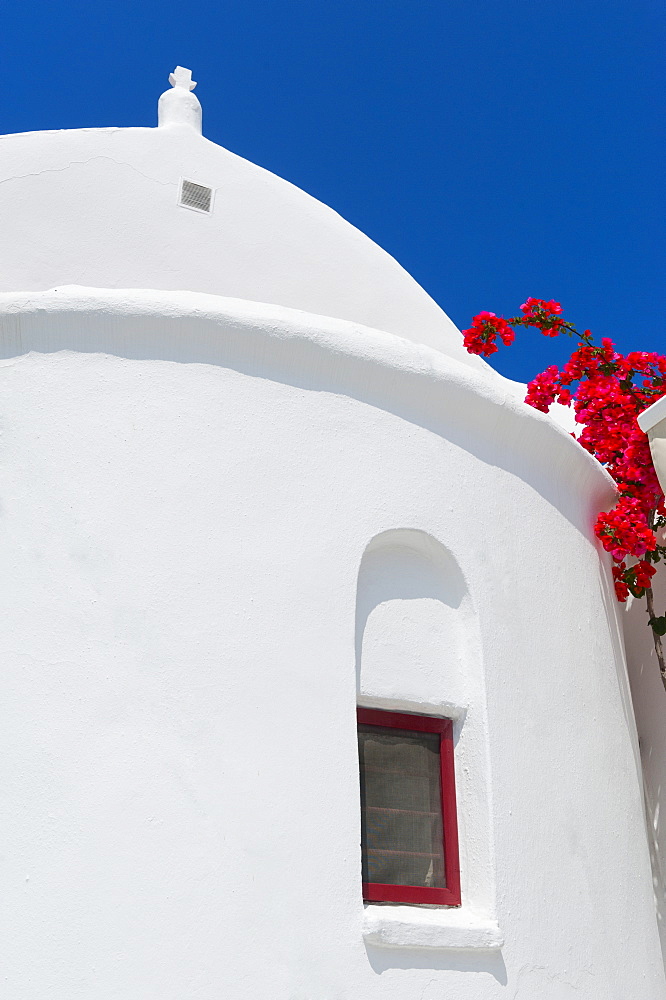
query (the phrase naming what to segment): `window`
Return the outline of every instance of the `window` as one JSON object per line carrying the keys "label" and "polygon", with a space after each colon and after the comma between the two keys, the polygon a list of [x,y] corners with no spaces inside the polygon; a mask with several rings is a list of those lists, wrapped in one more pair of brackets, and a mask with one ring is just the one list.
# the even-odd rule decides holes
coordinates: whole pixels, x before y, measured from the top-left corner
{"label": "window", "polygon": [[460,905],[460,889],[452,730],[451,720],[358,708],[358,729],[362,824],[363,894],[366,901]]}

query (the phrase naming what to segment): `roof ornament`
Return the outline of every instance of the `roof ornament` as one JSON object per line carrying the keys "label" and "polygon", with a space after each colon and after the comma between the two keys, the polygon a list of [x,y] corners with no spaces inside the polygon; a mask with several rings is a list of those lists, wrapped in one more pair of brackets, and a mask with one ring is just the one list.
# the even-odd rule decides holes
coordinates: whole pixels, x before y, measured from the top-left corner
{"label": "roof ornament", "polygon": [[192,79],[192,71],[186,68],[179,66],[169,75],[169,81],[173,89],[167,91],[160,96],[158,104],[158,127],[177,125],[186,125],[194,129],[200,135],[202,131],[202,110],[200,102],[192,92],[197,85]]}
{"label": "roof ornament", "polygon": [[181,66],[177,66],[173,73],[169,73],[169,81],[172,87],[181,87],[185,88],[189,91],[193,91],[198,84],[192,80],[192,71]]}

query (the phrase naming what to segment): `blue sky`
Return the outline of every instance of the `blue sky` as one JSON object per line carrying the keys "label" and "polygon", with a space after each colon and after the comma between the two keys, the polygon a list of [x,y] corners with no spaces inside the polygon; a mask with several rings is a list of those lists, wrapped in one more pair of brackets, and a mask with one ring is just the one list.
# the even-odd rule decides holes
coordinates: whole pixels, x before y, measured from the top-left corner
{"label": "blue sky", "polygon": [[[511,315],[527,295],[560,299],[570,320],[616,339],[621,349],[666,350],[662,316],[665,224],[662,174],[665,155],[662,94],[666,45],[666,17],[662,0],[314,0],[223,0],[197,3],[55,0],[23,4],[10,0],[0,17],[3,52],[2,132],[71,127],[155,124],[157,98],[176,62],[192,68],[204,110],[204,133],[211,139],[290,180],[337,210],[399,260],[461,327],[481,308]],[[500,372],[523,381],[564,354],[567,345],[532,333],[492,358]]]}

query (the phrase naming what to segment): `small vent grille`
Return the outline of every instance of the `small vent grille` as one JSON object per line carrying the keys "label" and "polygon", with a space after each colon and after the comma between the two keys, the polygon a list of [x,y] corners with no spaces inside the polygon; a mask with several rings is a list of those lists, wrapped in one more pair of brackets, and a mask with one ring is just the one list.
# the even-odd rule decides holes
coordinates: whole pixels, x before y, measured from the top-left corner
{"label": "small vent grille", "polygon": [[181,187],[180,198],[179,204],[184,207],[208,214],[212,211],[213,189],[193,182],[188,180],[183,179]]}

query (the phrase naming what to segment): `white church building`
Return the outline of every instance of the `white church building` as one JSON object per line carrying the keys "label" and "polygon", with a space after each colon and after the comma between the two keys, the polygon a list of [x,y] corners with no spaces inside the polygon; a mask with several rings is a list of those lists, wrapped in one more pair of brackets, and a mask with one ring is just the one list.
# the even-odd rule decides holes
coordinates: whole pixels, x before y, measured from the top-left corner
{"label": "white church building", "polygon": [[1,996],[15,1000],[666,1000],[662,947],[666,704],[643,607],[620,607],[592,527],[597,511],[614,503],[613,481],[554,418],[527,407],[518,387],[466,353],[455,325],[394,259],[328,208],[289,183],[205,139],[190,73],[178,67],[159,103],[159,127],[77,129],[0,137],[0,496]]}

